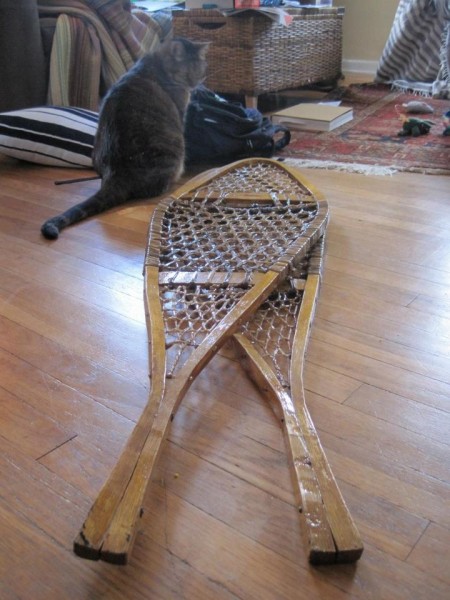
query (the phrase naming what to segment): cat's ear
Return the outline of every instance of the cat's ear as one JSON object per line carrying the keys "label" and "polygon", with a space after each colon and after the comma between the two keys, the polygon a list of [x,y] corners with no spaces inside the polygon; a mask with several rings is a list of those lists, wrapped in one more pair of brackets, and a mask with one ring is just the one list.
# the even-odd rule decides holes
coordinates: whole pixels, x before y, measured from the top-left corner
{"label": "cat's ear", "polygon": [[198,56],[199,54],[200,59],[205,60],[207,55],[208,50],[211,44],[211,42],[207,41],[209,42],[195,42],[194,44],[198,51]]}
{"label": "cat's ear", "polygon": [[201,60],[205,60],[207,51],[209,47],[211,42],[200,42],[188,41],[188,45],[186,48],[186,43],[179,39],[175,38],[170,42],[171,55],[175,61],[182,62],[186,59],[187,53],[191,53],[193,48],[197,52],[198,56]]}
{"label": "cat's ear", "polygon": [[176,39],[173,39],[170,44],[170,48],[171,54],[174,60],[180,62],[184,61],[186,56],[186,52],[184,44],[180,41]]}

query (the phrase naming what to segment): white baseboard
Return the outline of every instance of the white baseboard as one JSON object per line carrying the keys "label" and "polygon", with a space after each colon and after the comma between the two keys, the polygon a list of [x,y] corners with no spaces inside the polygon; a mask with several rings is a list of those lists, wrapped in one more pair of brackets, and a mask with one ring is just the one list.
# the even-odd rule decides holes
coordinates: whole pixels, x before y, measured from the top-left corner
{"label": "white baseboard", "polygon": [[352,73],[361,73],[366,74],[375,75],[378,65],[378,61],[357,60],[351,59],[343,59],[342,64],[342,68],[343,72]]}

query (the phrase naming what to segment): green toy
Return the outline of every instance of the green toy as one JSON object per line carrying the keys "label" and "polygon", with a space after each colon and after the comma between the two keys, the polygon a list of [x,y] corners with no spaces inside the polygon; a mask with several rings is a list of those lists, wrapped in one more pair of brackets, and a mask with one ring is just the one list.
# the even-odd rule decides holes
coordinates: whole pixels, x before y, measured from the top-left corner
{"label": "green toy", "polygon": [[431,121],[415,118],[409,117],[405,115],[401,115],[401,119],[403,123],[401,131],[398,132],[398,136],[408,136],[419,137],[417,136],[428,134],[431,128],[434,123]]}

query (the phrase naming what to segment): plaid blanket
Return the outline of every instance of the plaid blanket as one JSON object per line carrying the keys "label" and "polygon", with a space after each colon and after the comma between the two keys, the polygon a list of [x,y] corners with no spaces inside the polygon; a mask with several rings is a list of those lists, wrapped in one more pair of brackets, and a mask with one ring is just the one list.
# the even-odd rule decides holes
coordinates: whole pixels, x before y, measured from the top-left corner
{"label": "plaid blanket", "polygon": [[164,33],[159,22],[143,11],[132,10],[129,0],[38,0],[39,16],[48,29],[49,19],[54,22],[54,33],[51,47],[47,103],[55,105],[64,106],[77,106],[98,111],[101,95],[145,53],[153,50],[161,41]]}
{"label": "plaid blanket", "polygon": [[450,0],[400,0],[392,28],[381,57],[376,74],[375,81],[391,83],[395,88],[409,90],[426,95],[450,97]]}

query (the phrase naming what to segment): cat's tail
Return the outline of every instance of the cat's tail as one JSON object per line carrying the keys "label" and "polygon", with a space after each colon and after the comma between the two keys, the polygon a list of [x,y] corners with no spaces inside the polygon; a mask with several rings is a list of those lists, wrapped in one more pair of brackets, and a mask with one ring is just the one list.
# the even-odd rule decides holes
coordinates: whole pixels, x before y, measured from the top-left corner
{"label": "cat's tail", "polygon": [[123,203],[129,199],[129,194],[119,189],[112,190],[112,186],[103,184],[101,189],[84,201],[68,209],[64,212],[49,219],[41,226],[41,233],[46,239],[53,240],[57,239],[61,231],[70,225],[96,215],[108,209]]}

